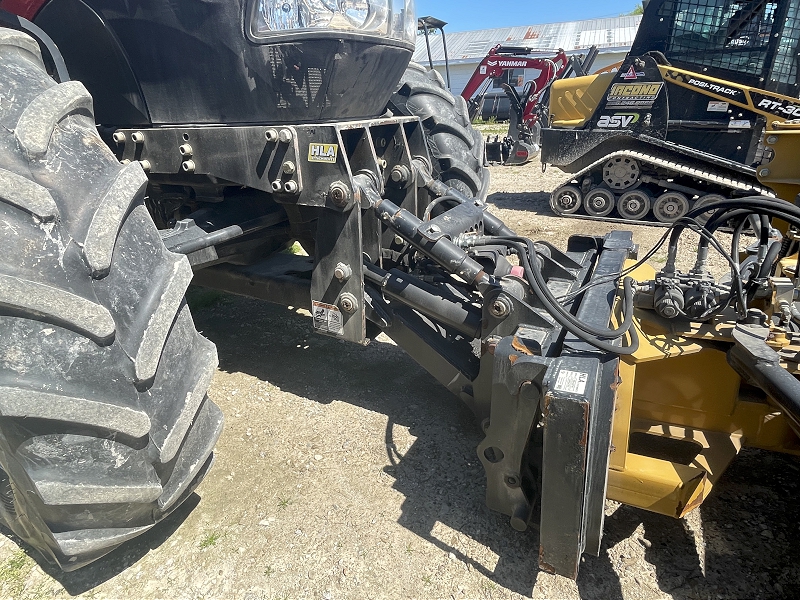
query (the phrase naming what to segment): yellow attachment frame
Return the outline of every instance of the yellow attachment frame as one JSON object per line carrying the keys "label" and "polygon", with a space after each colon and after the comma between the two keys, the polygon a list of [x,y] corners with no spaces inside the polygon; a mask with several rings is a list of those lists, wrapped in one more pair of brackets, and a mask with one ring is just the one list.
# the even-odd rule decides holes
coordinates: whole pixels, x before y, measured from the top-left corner
{"label": "yellow attachment frame", "polygon": [[[682,517],[702,502],[732,460],[744,445],[800,455],[800,441],[781,411],[754,389],[742,383],[740,377],[727,363],[724,344],[732,341],[724,321],[706,324],[681,323],[660,318],[651,311],[637,310],[634,320],[641,346],[633,355],[621,358],[619,369],[620,378],[612,427],[612,439],[607,498],[674,517]],[[638,281],[652,280],[656,273],[646,264],[631,274]]]}

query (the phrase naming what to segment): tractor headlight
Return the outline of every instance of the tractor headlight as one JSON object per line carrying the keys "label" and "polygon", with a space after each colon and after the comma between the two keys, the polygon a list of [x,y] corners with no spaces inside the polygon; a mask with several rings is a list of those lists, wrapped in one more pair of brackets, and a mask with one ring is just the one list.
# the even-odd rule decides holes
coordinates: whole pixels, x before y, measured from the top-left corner
{"label": "tractor headlight", "polygon": [[390,38],[414,44],[416,32],[416,22],[414,12],[414,0],[255,0],[251,16],[251,33],[255,38],[274,37],[279,33],[311,32],[323,30],[346,31]]}

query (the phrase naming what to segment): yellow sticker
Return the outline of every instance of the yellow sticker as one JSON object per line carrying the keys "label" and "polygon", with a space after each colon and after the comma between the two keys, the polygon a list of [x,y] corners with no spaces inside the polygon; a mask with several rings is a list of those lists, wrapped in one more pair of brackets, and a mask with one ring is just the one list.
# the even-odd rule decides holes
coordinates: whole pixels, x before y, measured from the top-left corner
{"label": "yellow sticker", "polygon": [[337,159],[338,149],[338,144],[330,144],[312,143],[309,144],[308,157],[308,161],[312,162],[335,163]]}

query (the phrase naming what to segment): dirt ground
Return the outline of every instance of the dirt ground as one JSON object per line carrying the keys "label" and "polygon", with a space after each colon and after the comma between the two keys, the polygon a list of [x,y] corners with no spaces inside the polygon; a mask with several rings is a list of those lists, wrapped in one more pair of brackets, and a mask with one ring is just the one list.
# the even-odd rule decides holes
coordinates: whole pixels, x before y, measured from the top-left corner
{"label": "dirt ground", "polygon": [[[400,598],[472,599],[537,598],[645,599],[656,598],[800,598],[800,472],[800,464],[789,457],[744,450],[708,500],[682,521],[607,502],[605,535],[600,557],[586,557],[577,582],[538,571],[536,532],[520,533],[511,528],[506,517],[489,511],[484,505],[485,479],[475,449],[483,437],[469,410],[384,337],[363,348],[313,334],[304,312],[239,297],[194,291],[195,323],[219,348],[220,366],[209,393],[226,413],[226,428],[217,446],[216,463],[191,500],[158,527],[78,572],[63,575],[36,561],[36,555],[10,535],[0,537],[0,598],[211,598],[247,600]],[[560,219],[549,213],[547,194],[564,175],[532,164],[522,167],[492,167],[491,209],[520,233],[562,245],[571,233],[603,234],[612,224]],[[645,250],[664,232],[660,227],[636,227],[635,237]]]}

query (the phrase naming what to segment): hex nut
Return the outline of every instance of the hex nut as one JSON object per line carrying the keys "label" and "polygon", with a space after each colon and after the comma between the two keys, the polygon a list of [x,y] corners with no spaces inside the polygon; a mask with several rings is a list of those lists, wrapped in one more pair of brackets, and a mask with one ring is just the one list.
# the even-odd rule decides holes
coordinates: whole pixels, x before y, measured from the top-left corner
{"label": "hex nut", "polygon": [[282,171],[283,173],[288,175],[292,175],[296,170],[295,164],[291,161],[285,161],[282,165]]}
{"label": "hex nut", "polygon": [[779,138],[775,135],[769,135],[766,140],[767,143],[769,144],[773,144],[777,143],[778,139]]}
{"label": "hex nut", "polygon": [[278,135],[280,142],[287,143],[291,142],[293,138],[293,133],[291,129],[285,128],[281,129]]}
{"label": "hex nut", "polygon": [[767,168],[763,168],[758,172],[759,176],[764,177],[769,176],[770,174],[770,170]]}
{"label": "hex nut", "polygon": [[351,277],[352,273],[350,266],[342,262],[338,262],[334,270],[334,275],[336,279],[343,283],[347,281]]}

